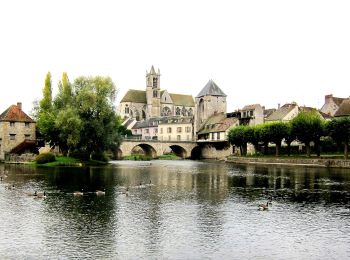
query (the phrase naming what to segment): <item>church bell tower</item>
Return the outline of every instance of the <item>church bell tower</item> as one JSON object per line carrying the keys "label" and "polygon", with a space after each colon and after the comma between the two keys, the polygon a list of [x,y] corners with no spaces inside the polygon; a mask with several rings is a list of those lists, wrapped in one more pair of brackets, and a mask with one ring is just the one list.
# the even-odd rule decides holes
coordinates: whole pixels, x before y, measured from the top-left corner
{"label": "church bell tower", "polygon": [[156,73],[153,64],[149,73],[146,70],[146,92],[147,108],[147,112],[146,117],[147,119],[151,117],[159,117],[160,115],[161,108],[160,101],[160,69]]}

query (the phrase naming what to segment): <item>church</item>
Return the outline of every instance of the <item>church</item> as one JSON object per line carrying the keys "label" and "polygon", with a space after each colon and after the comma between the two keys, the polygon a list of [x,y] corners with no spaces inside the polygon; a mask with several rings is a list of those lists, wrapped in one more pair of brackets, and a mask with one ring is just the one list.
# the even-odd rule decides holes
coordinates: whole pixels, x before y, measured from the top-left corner
{"label": "church", "polygon": [[119,108],[119,115],[123,118],[134,118],[138,121],[151,118],[158,117],[178,116],[182,117],[193,116],[195,109],[195,103],[193,97],[190,95],[176,94],[170,93],[166,90],[160,90],[160,70],[156,71],[152,65],[150,72],[146,72],[146,90],[139,90],[129,89],[121,101]]}

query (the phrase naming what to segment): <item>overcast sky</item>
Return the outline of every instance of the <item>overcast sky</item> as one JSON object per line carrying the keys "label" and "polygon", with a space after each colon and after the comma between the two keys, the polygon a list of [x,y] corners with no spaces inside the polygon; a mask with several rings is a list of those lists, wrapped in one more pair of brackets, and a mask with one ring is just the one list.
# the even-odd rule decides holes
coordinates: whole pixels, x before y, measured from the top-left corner
{"label": "overcast sky", "polygon": [[332,93],[340,97],[350,97],[350,1],[295,0],[289,1],[235,0],[221,1],[181,1],[149,0],[145,1],[63,0],[12,0],[0,2],[0,79],[1,85],[0,112],[20,100],[26,113],[31,110],[33,100],[41,98],[45,75],[49,70],[53,77],[53,88],[56,93],[58,80],[65,70],[72,82],[78,76],[102,75],[111,77],[119,90],[116,106],[129,88],[145,90],[145,75],[152,65],[161,71],[161,89],[166,89],[171,93],[191,94],[195,97],[211,78],[227,95],[229,112],[248,104],[260,103],[268,108],[294,100],[299,104],[321,108],[324,101],[324,95]]}

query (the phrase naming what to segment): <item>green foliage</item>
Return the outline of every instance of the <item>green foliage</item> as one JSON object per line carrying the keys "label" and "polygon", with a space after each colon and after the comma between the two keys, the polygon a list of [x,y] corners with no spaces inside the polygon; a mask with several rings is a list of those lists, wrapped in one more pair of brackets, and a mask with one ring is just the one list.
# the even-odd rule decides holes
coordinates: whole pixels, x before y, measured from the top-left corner
{"label": "green foliage", "polygon": [[344,156],[346,160],[348,157],[348,147],[350,140],[350,117],[342,117],[340,118],[336,118],[331,121],[327,124],[326,129],[329,135],[336,143],[340,144],[344,144]]}
{"label": "green foliage", "polygon": [[40,102],[39,108],[35,110],[38,116],[38,128],[45,140],[58,145],[64,154],[74,151],[78,151],[83,154],[88,154],[90,158],[93,153],[98,155],[110,149],[114,150],[119,146],[121,141],[120,132],[124,134],[131,134],[126,129],[121,127],[121,120],[117,118],[113,104],[116,93],[116,88],[110,77],[80,77],[75,80],[73,84],[69,82],[67,74],[63,72],[62,79],[58,85],[58,93],[52,103],[52,98],[48,98],[50,92],[48,86],[51,86],[51,75],[48,74],[43,92],[43,98]]}
{"label": "green foliage", "polygon": [[306,112],[302,111],[291,121],[292,131],[295,135],[297,139],[301,142],[305,144],[308,156],[310,156],[310,142],[313,141],[317,144],[319,144],[320,138],[324,133],[324,123],[319,115],[316,111]]}
{"label": "green foliage", "polygon": [[246,126],[242,125],[233,128],[229,130],[228,137],[229,142],[240,148],[240,151],[242,155],[246,155],[247,149],[247,143],[254,138],[255,138],[254,131],[250,126]]}
{"label": "green foliage", "polygon": [[35,159],[35,162],[38,164],[43,164],[51,162],[54,162],[56,159],[54,154],[50,153],[43,153],[38,155],[37,155]]}
{"label": "green foliage", "polygon": [[105,152],[99,152],[101,153],[93,152],[91,155],[91,159],[96,161],[107,162],[109,161],[109,159]]}

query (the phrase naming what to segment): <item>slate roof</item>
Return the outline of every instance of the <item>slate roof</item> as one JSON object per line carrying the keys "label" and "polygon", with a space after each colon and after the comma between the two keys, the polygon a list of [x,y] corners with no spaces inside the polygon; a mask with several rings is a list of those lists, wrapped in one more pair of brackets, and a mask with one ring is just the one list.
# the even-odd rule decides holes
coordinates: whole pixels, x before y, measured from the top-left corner
{"label": "slate roof", "polygon": [[204,124],[198,133],[199,134],[205,134],[215,132],[223,132],[230,128],[231,127],[236,123],[238,123],[238,119],[233,117],[227,118],[225,113],[220,113],[210,117]]}
{"label": "slate roof", "polygon": [[[123,98],[120,102],[126,102],[141,103],[146,104],[147,102],[146,95],[146,91],[142,90],[134,90],[132,89],[127,91],[127,92]],[[188,95],[176,94],[169,93],[174,105],[179,106],[194,107],[195,105],[192,95]],[[164,93],[164,89],[161,93],[162,94]]]}
{"label": "slate roof", "polygon": [[11,105],[10,107],[3,112],[0,116],[0,121],[19,122],[36,122],[25,113],[16,105]]}
{"label": "slate roof", "polygon": [[335,104],[336,103],[339,107],[341,105],[344,100],[346,100],[346,98],[344,98],[332,97],[332,98]]}
{"label": "slate roof", "polygon": [[258,106],[259,108],[260,104],[250,104],[252,105],[248,105],[244,106],[241,110],[243,111],[244,110],[255,110]]}
{"label": "slate roof", "polygon": [[270,109],[264,109],[264,118],[265,118],[269,117],[272,113],[276,111],[276,109],[274,108]]}
{"label": "slate roof", "polygon": [[136,123],[132,128],[132,129],[136,129],[152,127],[157,127],[159,123],[160,119],[161,118],[155,117],[153,118],[151,118],[144,120],[136,122]]}
{"label": "slate roof", "polygon": [[334,115],[336,117],[346,116],[350,116],[350,99],[345,99],[340,105],[338,109]]}
{"label": "slate roof", "polygon": [[296,103],[287,103],[278,109],[265,119],[267,120],[265,121],[277,121],[284,120],[282,119],[289,114],[297,105]]}
{"label": "slate roof", "polygon": [[194,107],[195,105],[192,95],[175,94],[169,93],[170,96],[173,102],[173,104],[177,106],[181,106]]}
{"label": "slate roof", "polygon": [[146,96],[146,91],[142,90],[135,90],[131,89],[129,90],[128,90],[126,94],[125,94],[123,98],[120,102],[125,102],[142,103],[147,103]]}
{"label": "slate roof", "polygon": [[209,80],[208,82],[196,97],[199,98],[205,96],[221,96],[226,97],[227,95],[217,86],[213,80]]}

